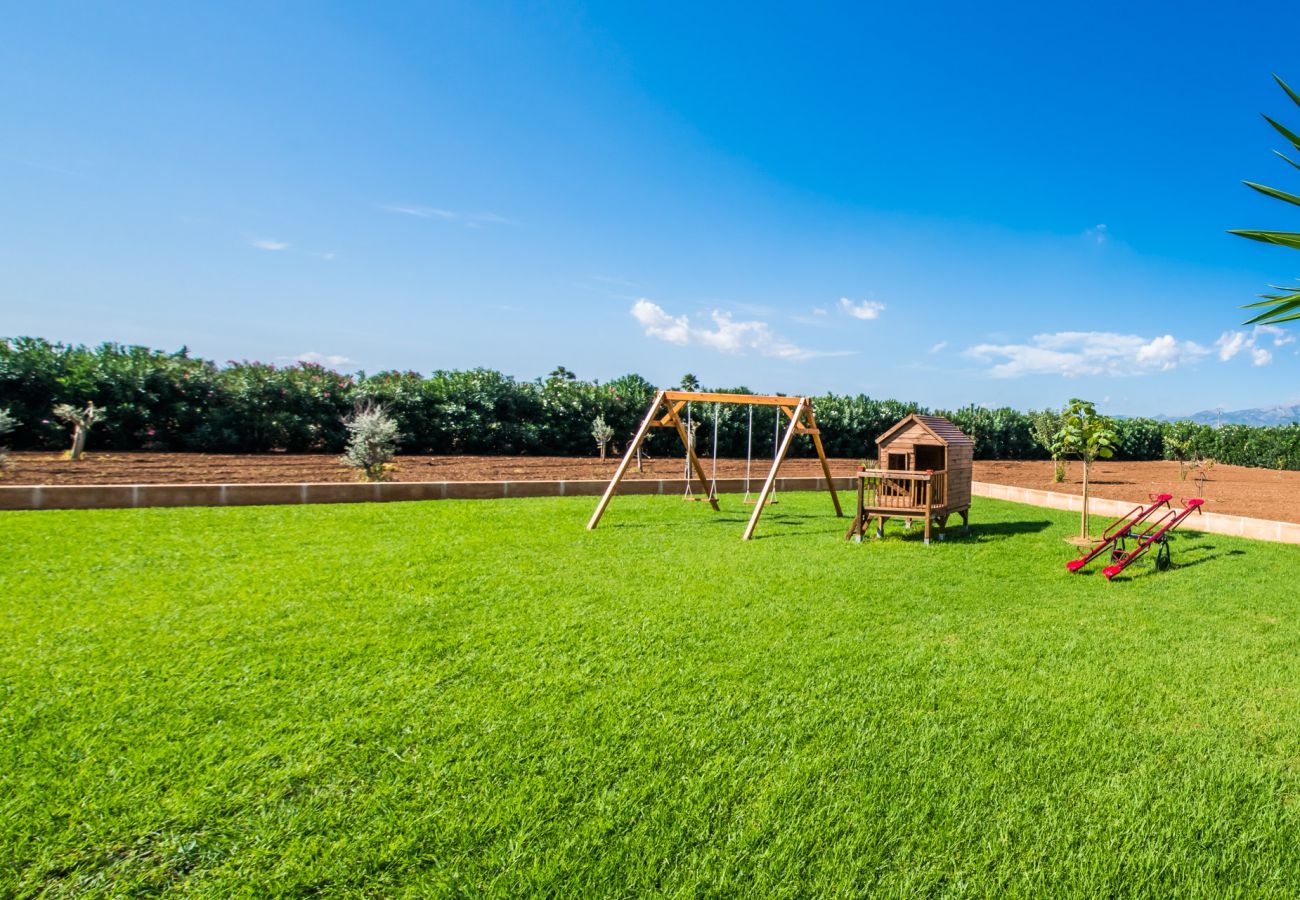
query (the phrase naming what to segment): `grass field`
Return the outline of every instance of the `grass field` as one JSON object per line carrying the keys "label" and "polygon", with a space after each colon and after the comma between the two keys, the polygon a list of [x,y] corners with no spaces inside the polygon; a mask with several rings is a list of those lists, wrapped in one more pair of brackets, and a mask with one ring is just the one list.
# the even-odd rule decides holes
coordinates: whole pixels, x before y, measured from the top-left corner
{"label": "grass field", "polygon": [[583,531],[591,499],[0,514],[0,896],[128,895],[170,890],[198,895],[905,896],[1295,896],[1300,882],[1300,548],[1186,534],[1174,544],[1175,570],[1107,581],[1064,572],[1074,515],[978,500],[970,537],[928,547],[896,530],[882,543],[847,545],[823,495],[785,495],[750,544],[738,541],[745,509],[731,497],[722,514],[667,498],[618,498],[599,531]]}

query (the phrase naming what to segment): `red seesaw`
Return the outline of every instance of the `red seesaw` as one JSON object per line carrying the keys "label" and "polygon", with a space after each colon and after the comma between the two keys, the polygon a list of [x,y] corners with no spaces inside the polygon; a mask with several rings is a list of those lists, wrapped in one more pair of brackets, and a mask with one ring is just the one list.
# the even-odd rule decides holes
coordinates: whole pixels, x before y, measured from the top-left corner
{"label": "red seesaw", "polygon": [[1163,506],[1167,508],[1169,503],[1173,498],[1171,494],[1162,493],[1149,495],[1150,505],[1136,507],[1114,522],[1103,532],[1102,541],[1085,556],[1068,562],[1067,569],[1071,572],[1077,572],[1101,554],[1117,546],[1121,546],[1125,539],[1131,536],[1133,529],[1145,521]]}
{"label": "red seesaw", "polygon": [[1204,500],[1197,498],[1186,500],[1183,510],[1169,509],[1158,518],[1152,521],[1145,532],[1132,535],[1138,542],[1134,549],[1125,553],[1121,550],[1112,556],[1113,564],[1104,568],[1103,573],[1108,580],[1123,571],[1127,566],[1140,557],[1154,545],[1159,545],[1157,560],[1157,568],[1169,565],[1168,537],[1171,532],[1176,529],[1183,520],[1193,512],[1199,512]]}

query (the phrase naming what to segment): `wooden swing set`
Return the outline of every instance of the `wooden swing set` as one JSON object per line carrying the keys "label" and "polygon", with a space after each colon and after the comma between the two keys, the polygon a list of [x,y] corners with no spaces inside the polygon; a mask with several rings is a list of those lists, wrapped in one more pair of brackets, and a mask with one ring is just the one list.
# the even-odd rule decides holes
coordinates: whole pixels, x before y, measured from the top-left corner
{"label": "wooden swing set", "polygon": [[[810,400],[800,397],[661,390],[657,394],[587,525],[589,530],[596,527],[639,448],[653,428],[674,428],[686,450],[687,492],[689,497],[692,473],[703,493],[703,497],[716,512],[719,508],[716,486],[717,477],[717,434],[718,408],[721,404],[750,406],[749,443],[752,458],[753,406],[776,407],[778,434],[782,412],[790,421],[783,438],[777,441],[774,458],[741,539],[748,540],[752,537],[764,507],[774,500],[777,473],[797,434],[808,434],[812,439],[837,516],[843,516]],[[703,465],[695,451],[694,428],[690,421],[690,405],[694,403],[714,403],[713,478],[707,477]],[[746,503],[749,496],[749,458],[747,458],[746,477]],[[684,422],[682,414],[685,408],[687,417]]]}

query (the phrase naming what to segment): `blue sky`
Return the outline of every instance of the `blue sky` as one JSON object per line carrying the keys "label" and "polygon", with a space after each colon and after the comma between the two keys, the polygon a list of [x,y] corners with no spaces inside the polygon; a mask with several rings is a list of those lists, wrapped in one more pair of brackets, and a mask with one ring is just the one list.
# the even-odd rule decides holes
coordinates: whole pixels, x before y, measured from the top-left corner
{"label": "blue sky", "polygon": [[1300,82],[1290,38],[1300,26],[1295,3],[859,4],[810,11],[799,6],[480,4],[29,4],[7,8],[0,97],[0,332],[78,342],[127,341],[225,359],[324,359],[349,369],[494,367],[527,378],[561,365],[602,380],[634,370],[665,386],[690,370],[708,384],[787,392],[854,391],[942,406],[976,403],[1030,407],[1090,396],[1114,414],[1175,413],[1300,401],[1300,329],[1245,330],[1241,305],[1267,286],[1300,276],[1300,255],[1230,237],[1226,228],[1297,228],[1293,209],[1243,188],[1242,178],[1295,190],[1297,173],[1270,153],[1282,145],[1258,113],[1300,121],[1269,73]]}

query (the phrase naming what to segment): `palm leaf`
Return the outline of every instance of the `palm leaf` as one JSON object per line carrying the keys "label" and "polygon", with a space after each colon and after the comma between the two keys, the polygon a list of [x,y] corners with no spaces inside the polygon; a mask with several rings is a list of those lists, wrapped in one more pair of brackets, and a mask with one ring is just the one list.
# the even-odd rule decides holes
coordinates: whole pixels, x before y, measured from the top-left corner
{"label": "palm leaf", "polygon": [[1300,170],[1300,163],[1297,163],[1279,151],[1274,150],[1275,154],[1294,167]]}
{"label": "palm leaf", "polygon": [[1273,76],[1277,82],[1293,101],[1298,106],[1300,106],[1300,96],[1295,92],[1278,76],[1274,72]]}
{"label": "palm leaf", "polygon": [[[1273,285],[1272,289],[1281,293],[1259,295],[1264,299],[1244,306],[1243,309],[1262,309],[1263,311],[1249,319],[1244,325],[1287,322],[1300,319],[1300,290]],[[1252,230],[1234,230],[1229,233],[1256,241],[1300,250],[1300,233]],[[1255,191],[1296,206],[1300,206],[1300,196],[1252,182],[1246,181],[1246,185]],[[1264,119],[1300,152],[1300,136],[1265,114]],[[1300,107],[1300,95],[1291,89],[1281,78],[1274,74],[1276,81],[1296,105]],[[1300,169],[1300,165],[1281,152],[1275,151],[1282,159],[1295,168]]]}
{"label": "palm leaf", "polygon": [[1269,232],[1249,230],[1230,230],[1229,233],[1257,241],[1300,249],[1300,233],[1278,232]]}
{"label": "palm leaf", "polygon": [[1247,309],[1278,306],[1285,304],[1294,304],[1300,307],[1300,294],[1293,294],[1289,295],[1259,295],[1267,298],[1256,302],[1244,305],[1240,308]]}
{"label": "palm leaf", "polygon": [[1251,182],[1247,181],[1244,184],[1259,192],[1295,205],[1300,206],[1300,197],[1280,190],[1271,188]]}
{"label": "palm leaf", "polygon": [[1263,312],[1247,321],[1243,325],[1249,325],[1261,323],[1273,323],[1300,318],[1300,293],[1287,295],[1270,296],[1264,300],[1242,307],[1248,309],[1267,307],[1267,311]]}
{"label": "palm leaf", "polygon": [[1281,134],[1298,150],[1300,150],[1300,137],[1278,122],[1267,115],[1262,116],[1276,130]]}
{"label": "palm leaf", "polygon": [[1268,312],[1252,318],[1243,323],[1243,325],[1264,324],[1277,324],[1300,319],[1300,310],[1289,312],[1289,314],[1282,314],[1295,307],[1289,307],[1286,309],[1279,309],[1272,312]]}

